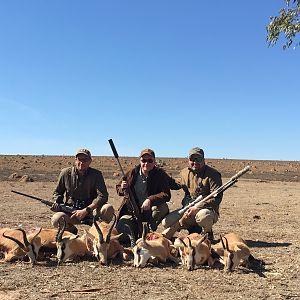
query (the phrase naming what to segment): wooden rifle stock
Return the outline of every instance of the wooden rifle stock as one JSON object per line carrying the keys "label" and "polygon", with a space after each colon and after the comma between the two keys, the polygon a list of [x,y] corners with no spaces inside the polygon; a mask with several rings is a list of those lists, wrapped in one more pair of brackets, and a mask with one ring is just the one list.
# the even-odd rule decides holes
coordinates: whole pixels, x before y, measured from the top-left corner
{"label": "wooden rifle stock", "polygon": [[[129,187],[128,187],[125,192],[126,192],[125,196],[128,201],[127,205],[128,204],[130,212],[132,215],[132,216],[136,221],[138,226],[139,236],[140,237],[141,237],[143,230],[141,216],[140,212],[133,195],[132,192]],[[108,141],[109,143],[115,158],[116,158],[118,164],[122,174],[123,178],[123,180],[126,180],[126,176],[119,160],[119,156],[112,139],[109,139]]]}

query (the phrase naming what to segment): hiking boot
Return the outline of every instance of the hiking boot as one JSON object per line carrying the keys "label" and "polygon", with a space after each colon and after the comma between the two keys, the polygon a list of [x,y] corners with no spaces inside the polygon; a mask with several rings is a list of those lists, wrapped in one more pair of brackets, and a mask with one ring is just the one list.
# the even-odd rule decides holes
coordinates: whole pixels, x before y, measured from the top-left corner
{"label": "hiking boot", "polygon": [[208,231],[208,238],[210,241],[211,242],[215,241],[214,240],[214,235],[212,229],[209,233]]}
{"label": "hiking boot", "polygon": [[73,234],[77,235],[78,233],[78,229],[74,226],[71,226],[65,230],[68,231],[72,233]]}
{"label": "hiking boot", "polygon": [[195,225],[194,226],[190,226],[187,230],[188,230],[189,234],[194,233],[199,233],[199,235],[202,231],[202,227]]}

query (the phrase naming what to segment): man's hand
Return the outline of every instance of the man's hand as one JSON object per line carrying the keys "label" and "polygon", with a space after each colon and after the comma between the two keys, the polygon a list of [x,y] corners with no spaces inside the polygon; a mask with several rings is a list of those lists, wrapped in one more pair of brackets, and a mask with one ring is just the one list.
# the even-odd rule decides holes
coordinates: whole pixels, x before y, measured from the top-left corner
{"label": "man's hand", "polygon": [[150,210],[151,206],[151,202],[150,199],[146,198],[148,199],[145,199],[141,207],[141,212],[145,211]]}
{"label": "man's hand", "polygon": [[53,203],[51,207],[51,210],[54,212],[58,212],[62,209],[61,208],[59,203]]}
{"label": "man's hand", "polygon": [[199,211],[200,209],[194,206],[191,207],[185,212],[184,217],[186,218],[190,217],[194,217]]}
{"label": "man's hand", "polygon": [[123,189],[127,189],[128,188],[128,184],[126,180],[122,180],[121,184],[121,188]]}
{"label": "man's hand", "polygon": [[77,218],[77,219],[81,221],[84,217],[86,217],[88,213],[86,209],[86,208],[79,210],[75,210],[72,214],[70,218],[71,219]]}

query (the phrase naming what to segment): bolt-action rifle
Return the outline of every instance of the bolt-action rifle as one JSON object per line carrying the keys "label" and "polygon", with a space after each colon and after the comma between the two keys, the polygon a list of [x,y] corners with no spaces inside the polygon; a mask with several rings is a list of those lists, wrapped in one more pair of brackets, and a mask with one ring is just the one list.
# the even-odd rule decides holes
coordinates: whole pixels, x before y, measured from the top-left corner
{"label": "bolt-action rifle", "polygon": [[[138,226],[138,230],[139,236],[140,238],[142,236],[143,228],[141,216],[140,211],[135,200],[133,195],[132,192],[129,187],[125,190],[125,197],[127,200],[127,206],[129,211],[133,218],[136,222]],[[111,147],[113,154],[117,161],[123,177],[123,180],[126,180],[126,176],[122,167],[119,160],[119,156],[116,149],[112,139],[109,139],[108,141]]]}
{"label": "bolt-action rifle", "polygon": [[[54,202],[44,199],[34,196],[24,193],[15,190],[11,190],[11,192],[27,197],[38,201],[42,203],[51,208],[54,203]],[[82,207],[70,206],[63,204],[59,204],[57,211],[63,212],[67,214],[71,214],[76,210],[84,208]],[[83,224],[90,225],[91,227],[92,223],[92,218],[86,217],[80,221]]]}
{"label": "bolt-action rifle", "polygon": [[250,166],[246,166],[246,167],[237,173],[232,177],[224,184],[218,188],[210,194],[204,198],[203,197],[202,195],[199,196],[194,200],[187,205],[177,211],[177,217],[173,224],[171,225],[162,232],[163,235],[168,238],[171,238],[174,234],[180,227],[181,219],[186,211],[192,206],[199,207],[208,200],[212,198],[214,198],[221,193],[222,193],[238,181],[239,180],[237,179],[250,170]]}

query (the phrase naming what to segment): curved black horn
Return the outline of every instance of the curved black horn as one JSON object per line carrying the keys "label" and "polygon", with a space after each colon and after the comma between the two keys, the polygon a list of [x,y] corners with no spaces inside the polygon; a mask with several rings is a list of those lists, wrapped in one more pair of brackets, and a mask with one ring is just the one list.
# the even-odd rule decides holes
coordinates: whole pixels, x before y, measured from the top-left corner
{"label": "curved black horn", "polygon": [[5,232],[7,231],[3,232],[2,236],[3,234],[3,238],[4,237],[13,241],[23,250],[25,251],[25,245],[23,245],[20,241],[13,237],[5,235]]}
{"label": "curved black horn", "polygon": [[230,251],[229,250],[228,241],[226,237],[224,237],[226,244],[226,250]]}
{"label": "curved black horn", "polygon": [[20,228],[17,228],[19,229],[15,229],[22,232],[22,233],[24,244],[27,248],[30,244],[27,238],[27,236],[24,230]]}
{"label": "curved black horn", "polygon": [[188,247],[191,248],[192,248],[191,239],[188,237],[187,236],[188,242]]}
{"label": "curved black horn", "polygon": [[178,239],[179,239],[184,246],[185,247],[187,247],[186,242],[185,244],[184,239],[179,237]]}
{"label": "curved black horn", "polygon": [[109,243],[110,241],[111,234],[114,227],[116,223],[116,216],[114,212],[113,217],[113,222],[109,229],[109,230],[106,237],[106,243]]}
{"label": "curved black horn", "polygon": [[42,227],[40,227],[37,231],[37,233],[32,237],[32,241],[38,236],[42,229]]}
{"label": "curved black horn", "polygon": [[148,226],[147,222],[143,222],[143,226],[142,239],[144,241],[146,241],[146,236],[148,233]]}
{"label": "curved black horn", "polygon": [[59,219],[58,224],[58,230],[56,236],[56,242],[61,242],[62,240],[63,234],[65,230],[66,226],[66,221],[64,216],[63,216]]}
{"label": "curved black horn", "polygon": [[98,233],[99,238],[99,242],[102,243],[104,242],[103,235],[103,234],[97,222],[95,216],[93,219],[93,223]]}

